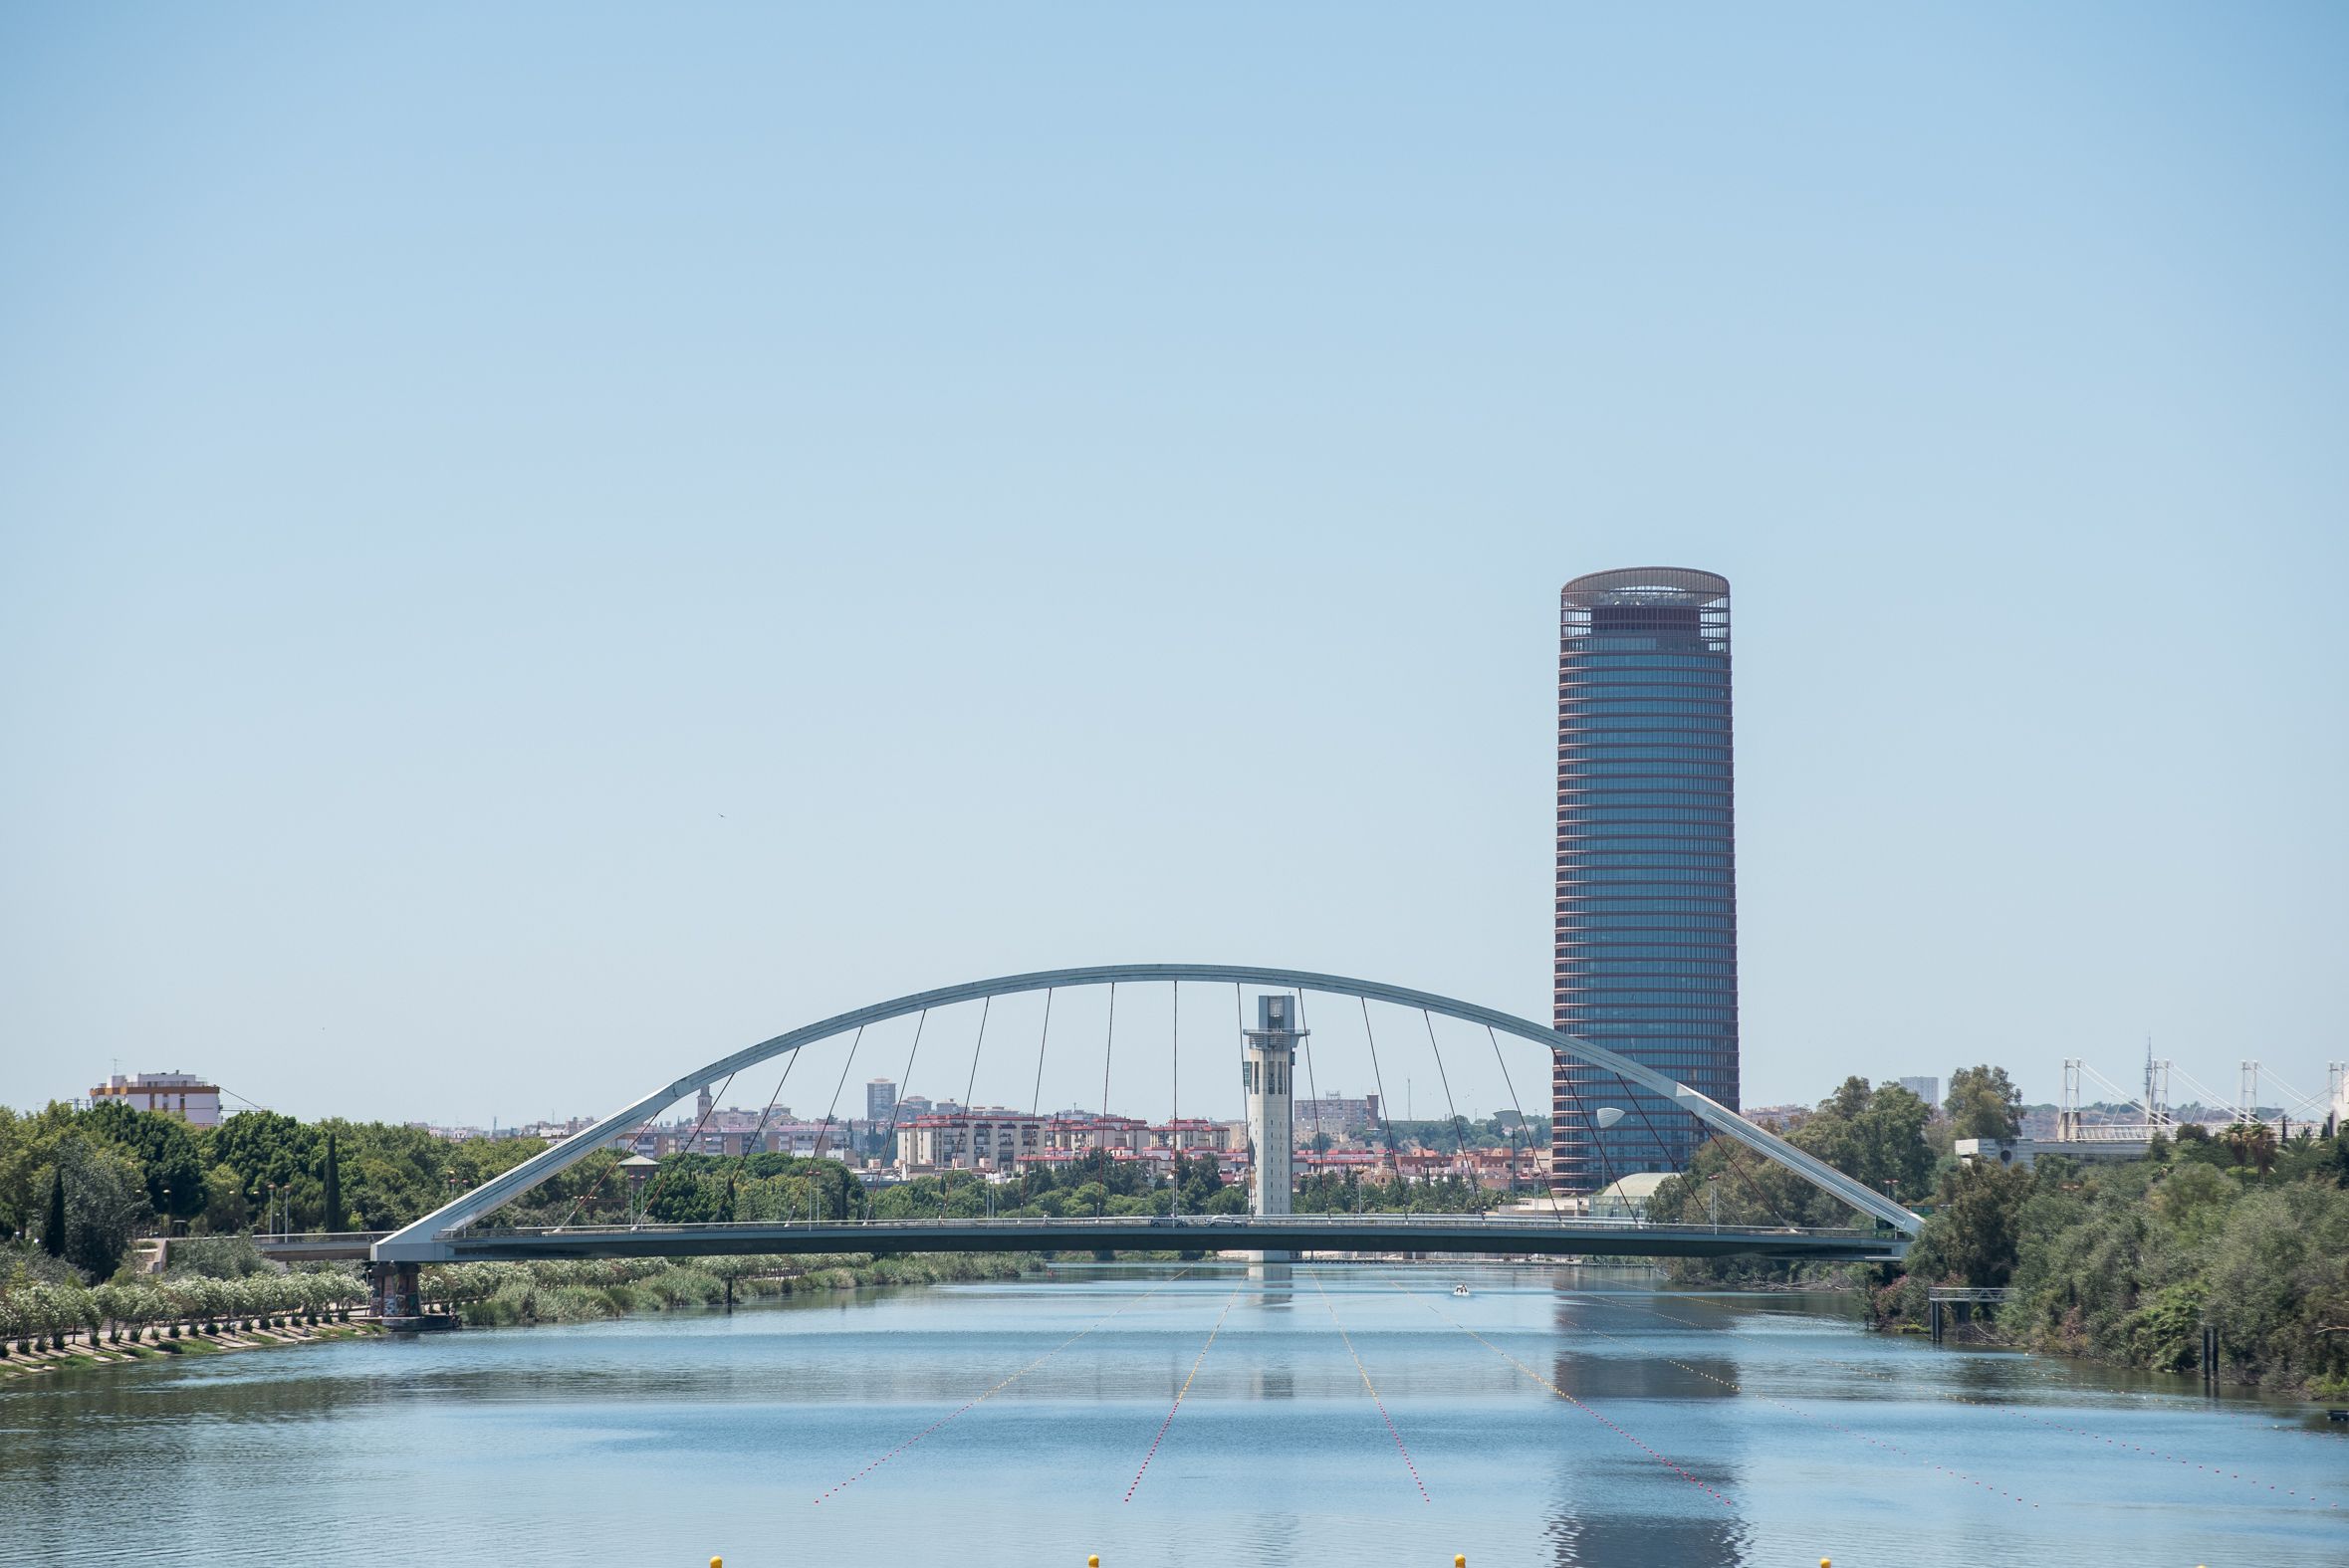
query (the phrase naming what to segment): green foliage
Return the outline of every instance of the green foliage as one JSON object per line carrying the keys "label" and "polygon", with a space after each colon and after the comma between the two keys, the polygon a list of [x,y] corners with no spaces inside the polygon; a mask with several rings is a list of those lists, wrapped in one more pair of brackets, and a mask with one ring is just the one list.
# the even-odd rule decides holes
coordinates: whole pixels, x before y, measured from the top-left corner
{"label": "green foliage", "polygon": [[1355,1129],[1383,1149],[1390,1136],[1398,1149],[1451,1153],[1466,1150],[1496,1149],[1546,1150],[1548,1146],[1548,1118],[1544,1115],[1528,1116],[1520,1126],[1507,1126],[1500,1115],[1480,1120],[1465,1118],[1388,1120],[1383,1127],[1371,1126]]}
{"label": "green foliage", "polygon": [[272,1189],[289,1189],[294,1196],[289,1207],[289,1228],[302,1229],[290,1215],[301,1208],[314,1160],[314,1130],[294,1118],[266,1110],[249,1110],[232,1115],[205,1135],[205,1163],[235,1173],[244,1202],[257,1212],[266,1207]]}
{"label": "green foliage", "polygon": [[117,1100],[107,1100],[84,1112],[76,1123],[76,1131],[110,1147],[132,1161],[139,1169],[151,1211],[184,1220],[197,1216],[205,1206],[204,1171],[196,1131],[177,1116],[134,1109]]}
{"label": "green foliage", "polygon": [[[1380,1180],[1373,1174],[1316,1172],[1301,1179],[1292,1205],[1298,1214],[1363,1213],[1480,1213],[1494,1205],[1496,1198],[1471,1180],[1453,1175],[1433,1181]],[[1240,1212],[1246,1213],[1244,1194]]]}
{"label": "green foliage", "polygon": [[467,1323],[480,1326],[585,1321],[639,1312],[710,1306],[724,1299],[730,1280],[739,1296],[780,1295],[859,1286],[915,1284],[950,1280],[1014,1278],[1041,1265],[1036,1257],[986,1253],[874,1259],[863,1255],[752,1256],[679,1260],[635,1259],[550,1260],[433,1265],[424,1269],[420,1285],[426,1300],[454,1304]]}
{"label": "green foliage", "polygon": [[1953,1070],[1944,1104],[1955,1138],[2009,1139],[2019,1137],[2022,1123],[2022,1102],[2020,1092],[2002,1067],[1986,1064]]}
{"label": "green foliage", "polygon": [[135,1329],[157,1324],[201,1324],[289,1314],[313,1314],[351,1306],[365,1300],[366,1290],[353,1272],[332,1265],[311,1271],[290,1272],[271,1264],[266,1271],[239,1278],[217,1278],[195,1274],[157,1279],[134,1277],[113,1279],[90,1289],[76,1279],[43,1278],[19,1259],[0,1264],[0,1338],[59,1334],[114,1325]]}
{"label": "green foliage", "polygon": [[322,1186],[322,1229],[331,1232],[345,1230],[346,1218],[341,1189],[339,1153],[336,1132],[331,1128],[327,1131]]}
{"label": "green foliage", "polygon": [[[2033,1173],[1989,1161],[1959,1163],[1946,1172],[1935,1198],[1934,1212],[1914,1249],[1923,1254],[1934,1276],[1965,1285],[1997,1288],[2007,1284],[2017,1266],[2024,1206],[2034,1191]],[[2054,1217],[2043,1213],[2035,1218],[2041,1232],[2048,1230]],[[1919,1272],[1916,1258],[1912,1258],[1911,1273]]]}
{"label": "green foliage", "polygon": [[2026,1346],[2159,1371],[2185,1371],[2199,1365],[2203,1325],[2217,1329],[2223,1377],[2289,1388],[2349,1387],[2349,1196],[2338,1175],[2344,1139],[2314,1139],[2283,1158],[2263,1176],[2256,1160],[2239,1164],[2225,1143],[2188,1126],[2160,1159],[2087,1166],[2049,1157],[2028,1173],[1983,1161],[1946,1172],[1933,1213],[1906,1259],[1907,1274],[1881,1292],[1873,1305],[1882,1317],[1921,1322],[1930,1285],[2011,1285],[2014,1295],[1997,1318],[2001,1333]]}
{"label": "green foliage", "polygon": [[249,1234],[182,1237],[169,1245],[168,1271],[172,1276],[191,1275],[218,1278],[238,1278],[278,1271],[280,1266],[264,1255]]}
{"label": "green foliage", "polygon": [[123,1154],[75,1133],[60,1140],[54,1148],[51,1224],[58,1218],[57,1194],[63,1195],[63,1256],[93,1278],[113,1275],[140,1223],[149,1215],[145,1186],[138,1167]]}
{"label": "green foliage", "polygon": [[48,1202],[41,1238],[43,1249],[52,1257],[63,1258],[67,1245],[67,1210],[62,1165],[53,1165]]}
{"label": "green foliage", "polygon": [[[668,1223],[722,1223],[727,1221],[841,1220],[862,1213],[864,1196],[851,1171],[839,1161],[761,1152],[744,1158],[682,1154],[669,1156],[646,1184],[642,1205],[647,1218]],[[616,1204],[623,1199],[615,1182],[605,1184],[604,1193]],[[977,1177],[965,1177],[966,1186],[977,1183]]]}
{"label": "green foliage", "polygon": [[[949,1172],[917,1178],[880,1191],[869,1198],[870,1214],[881,1219],[981,1218],[987,1215],[1061,1218],[1140,1216],[1171,1213],[1179,1201],[1183,1213],[1246,1213],[1246,1192],[1225,1187],[1212,1155],[1183,1157],[1164,1172],[1140,1161],[1111,1159],[1097,1153],[1064,1166],[1025,1169],[1014,1179],[995,1185],[970,1172]],[[797,1213],[807,1214],[804,1196]]]}
{"label": "green foliage", "polygon": [[[1875,1086],[1855,1075],[1844,1082],[1789,1134],[1790,1142],[1865,1185],[1912,1202],[1928,1188],[1935,1158],[1925,1136],[1931,1108],[1897,1083]],[[1716,1138],[1699,1148],[1687,1171],[1662,1185],[1649,1201],[1646,1214],[1656,1221],[1751,1226],[1841,1227],[1861,1223],[1845,1205],[1785,1168],[1757,1156],[1729,1140]],[[1772,1281],[1798,1277],[1800,1265],[1754,1258],[1676,1259],[1668,1266],[1675,1278],[1688,1282]]]}

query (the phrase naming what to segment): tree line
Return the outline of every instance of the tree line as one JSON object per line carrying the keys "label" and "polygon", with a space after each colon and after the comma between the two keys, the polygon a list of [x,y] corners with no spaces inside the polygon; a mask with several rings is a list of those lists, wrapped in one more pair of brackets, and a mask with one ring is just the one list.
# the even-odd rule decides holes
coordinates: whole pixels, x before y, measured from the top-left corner
{"label": "tree line", "polygon": [[[2007,1287],[2013,1294],[1991,1318],[1997,1334],[2014,1344],[2160,1372],[2198,1369],[2205,1324],[2216,1330],[2222,1378],[2349,1396],[2349,1132],[2326,1137],[2306,1127],[2284,1141],[2262,1124],[2240,1123],[2214,1134],[2195,1124],[2153,1138],[2147,1158],[2104,1164],[2041,1156],[2031,1169],[1954,1157],[1956,1139],[2019,1137],[2022,1101],[2003,1070],[1987,1064],[1954,1073],[1943,1119],[1907,1090],[1851,1077],[1787,1134],[1790,1142],[1924,1214],[1923,1227],[1902,1264],[1850,1267],[1873,1321],[1889,1329],[1922,1327],[1933,1286]],[[1824,1226],[1852,1223],[1843,1205],[1786,1171],[1717,1138],[1650,1200],[1651,1218],[1728,1224]],[[1820,1277],[1816,1267],[1748,1259],[1673,1261],[1672,1274],[1687,1282],[1762,1283]]]}
{"label": "tree line", "polygon": [[448,1143],[419,1128],[334,1119],[309,1123],[264,1110],[245,1111],[205,1130],[163,1113],[137,1110],[110,1100],[85,1109],[57,1102],[30,1114],[0,1106],[0,1240],[29,1239],[94,1279],[110,1277],[136,1236],[162,1228],[197,1234],[228,1234],[260,1229],[299,1231],[387,1230],[403,1225],[545,1147],[537,1138]]}

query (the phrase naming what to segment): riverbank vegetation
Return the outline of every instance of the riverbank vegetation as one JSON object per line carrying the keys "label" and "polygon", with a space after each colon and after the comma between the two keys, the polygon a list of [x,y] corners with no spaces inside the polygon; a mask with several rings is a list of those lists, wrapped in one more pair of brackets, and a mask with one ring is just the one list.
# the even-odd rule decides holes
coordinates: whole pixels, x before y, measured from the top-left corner
{"label": "riverbank vegetation", "polygon": [[294,1270],[269,1262],[243,1238],[223,1238],[223,1244],[198,1249],[161,1276],[126,1271],[93,1285],[78,1268],[23,1240],[0,1245],[0,1350],[13,1357],[87,1347],[132,1345],[279,1327],[309,1327],[345,1319],[367,1294],[353,1269],[332,1264]]}
{"label": "riverbank vegetation", "polygon": [[[1212,1154],[1177,1158],[1165,1171],[1150,1162],[1112,1159],[1097,1152],[1065,1165],[1035,1167],[999,1184],[969,1171],[924,1175],[868,1193],[839,1162],[768,1153],[742,1157],[671,1155],[647,1184],[639,1205],[645,1217],[668,1223],[785,1220],[1148,1217],[1179,1212],[1189,1215],[1247,1215],[1250,1201],[1246,1187],[1223,1180]],[[1292,1205],[1298,1214],[1374,1211],[1470,1212],[1494,1207],[1498,1196],[1458,1177],[1431,1182],[1381,1181],[1356,1175],[1317,1174],[1301,1180]],[[604,1208],[600,1192],[593,1209],[582,1206],[581,1218]]]}
{"label": "riverbank vegetation", "polygon": [[[311,1124],[261,1109],[241,1112],[210,1129],[194,1128],[175,1117],[108,1102],[86,1109],[58,1103],[28,1114],[0,1106],[0,1238],[30,1235],[92,1277],[109,1277],[138,1234],[165,1227],[180,1233],[229,1234],[256,1230],[314,1231],[386,1230],[406,1223],[546,1147],[538,1138],[446,1142],[419,1128],[334,1119]],[[543,1207],[570,1202],[573,1187],[560,1179],[532,1197]]]}
{"label": "riverbank vegetation", "polygon": [[[1920,1208],[1927,1220],[1903,1264],[1830,1268],[1746,1259],[1673,1261],[1667,1267],[1679,1282],[1708,1284],[1834,1283],[1860,1290],[1870,1320],[1890,1330],[1922,1328],[1934,1286],[2005,1287],[2013,1293],[1986,1319],[1993,1336],[2004,1343],[2149,1371],[2199,1371],[2204,1325],[2215,1329],[2221,1379],[2339,1398],[2349,1396],[2349,1136],[2322,1137],[2307,1129],[2280,1143],[2269,1128],[2245,1124],[2216,1136],[2195,1125],[2154,1140],[2147,1159],[2094,1165],[2048,1156],[2029,1170],[1954,1158],[1953,1138],[2018,1136],[2021,1103],[2003,1071],[1986,1065],[1955,1074],[1944,1117],[1928,1122],[1926,1106],[1902,1089],[1850,1079],[1786,1136],[1841,1171]],[[1854,1224],[1850,1211],[1786,1171],[1717,1139],[1650,1201],[1652,1218],[1749,1226]]]}
{"label": "riverbank vegetation", "polygon": [[952,1253],[876,1258],[864,1254],[713,1257],[677,1260],[639,1259],[548,1260],[431,1265],[422,1271],[421,1288],[427,1301],[446,1306],[474,1326],[581,1322],[644,1312],[716,1305],[737,1299],[881,1286],[1015,1278],[1042,1268],[1044,1259],[1031,1253]]}

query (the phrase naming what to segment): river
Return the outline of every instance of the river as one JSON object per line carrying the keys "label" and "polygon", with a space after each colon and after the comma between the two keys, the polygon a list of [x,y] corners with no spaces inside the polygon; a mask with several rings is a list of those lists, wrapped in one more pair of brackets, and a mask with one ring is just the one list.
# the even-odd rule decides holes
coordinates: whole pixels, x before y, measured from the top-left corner
{"label": "river", "polygon": [[2298,1404],[2202,1396],[2188,1380],[2129,1377],[2052,1359],[1932,1347],[1860,1332],[1836,1297],[1676,1294],[1631,1271],[1537,1267],[1165,1265],[1067,1269],[1057,1279],[875,1291],[598,1324],[321,1344],[0,1384],[0,1564],[700,1564],[721,1553],[729,1568],[914,1560],[974,1568],[1242,1564],[1590,1565],[1594,1568],[1897,1564],[2327,1565],[2349,1563],[2349,1439]]}

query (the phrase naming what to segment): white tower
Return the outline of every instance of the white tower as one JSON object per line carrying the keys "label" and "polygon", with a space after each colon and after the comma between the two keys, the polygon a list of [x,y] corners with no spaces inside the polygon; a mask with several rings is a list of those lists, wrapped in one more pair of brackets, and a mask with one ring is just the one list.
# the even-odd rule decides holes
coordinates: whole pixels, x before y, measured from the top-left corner
{"label": "white tower", "polygon": [[1292,1068],[1295,1047],[1306,1031],[1296,1027],[1296,1000],[1287,995],[1259,995],[1259,1026],[1245,1031],[1243,1075],[1252,1159],[1251,1194],[1253,1212],[1259,1216],[1286,1216],[1292,1213],[1293,1173]]}

